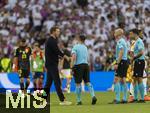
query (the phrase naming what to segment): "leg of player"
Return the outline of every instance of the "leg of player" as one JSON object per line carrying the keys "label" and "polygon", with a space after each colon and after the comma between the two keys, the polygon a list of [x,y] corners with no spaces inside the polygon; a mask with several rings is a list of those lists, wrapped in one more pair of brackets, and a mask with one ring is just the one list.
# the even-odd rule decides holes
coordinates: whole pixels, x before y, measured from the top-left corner
{"label": "leg of player", "polygon": [[77,105],[82,105],[81,96],[81,84],[76,84],[76,89],[77,101]]}
{"label": "leg of player", "polygon": [[130,91],[129,89],[130,94],[128,102],[132,102],[134,99],[134,93],[133,82],[131,82],[130,85]]}
{"label": "leg of player", "polygon": [[39,84],[38,82],[39,90],[42,90],[43,86],[43,75],[41,75],[39,79]]}
{"label": "leg of player", "polygon": [[71,78],[68,77],[67,79],[67,83],[66,88],[67,88],[67,92],[70,93],[70,88]]}
{"label": "leg of player", "polygon": [[81,86],[82,92],[85,92],[85,86],[84,81],[82,81]]}
{"label": "leg of player", "polygon": [[33,82],[34,86],[34,91],[38,90],[37,89],[37,87],[36,82],[37,84],[37,79],[34,78],[34,84]]}
{"label": "leg of player", "polygon": [[127,103],[127,89],[126,78],[124,76],[122,79],[122,85],[123,95],[123,99],[122,103]]}
{"label": "leg of player", "polygon": [[134,85],[134,98],[133,102],[137,102],[138,100],[138,87],[137,78],[134,78],[133,87]]}
{"label": "leg of player", "polygon": [[25,94],[30,84],[30,78],[28,77],[26,82],[25,89]]}
{"label": "leg of player", "polygon": [[141,77],[138,78],[139,91],[141,96],[141,100],[139,102],[145,103],[143,102],[145,102],[144,99],[144,91],[143,78]]}
{"label": "leg of player", "polygon": [[120,103],[120,91],[121,93],[120,88],[120,78],[119,77],[115,77],[114,86],[115,95],[116,95],[115,103],[118,104]]}
{"label": "leg of player", "polygon": [[23,93],[24,91],[24,78],[22,76],[20,79],[20,88]]}
{"label": "leg of player", "polygon": [[87,83],[86,84],[87,88],[88,87],[90,94],[92,98],[92,105],[95,105],[97,101],[97,98],[95,97],[94,88],[93,90],[93,85],[89,82]]}

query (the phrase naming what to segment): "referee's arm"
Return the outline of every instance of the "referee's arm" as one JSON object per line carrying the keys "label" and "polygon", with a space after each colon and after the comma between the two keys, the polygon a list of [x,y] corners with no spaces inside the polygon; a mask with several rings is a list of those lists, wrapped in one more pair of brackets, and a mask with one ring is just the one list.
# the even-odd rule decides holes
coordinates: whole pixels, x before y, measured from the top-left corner
{"label": "referee's arm", "polygon": [[124,50],[122,47],[119,53],[119,56],[117,61],[118,65],[121,61],[123,56]]}

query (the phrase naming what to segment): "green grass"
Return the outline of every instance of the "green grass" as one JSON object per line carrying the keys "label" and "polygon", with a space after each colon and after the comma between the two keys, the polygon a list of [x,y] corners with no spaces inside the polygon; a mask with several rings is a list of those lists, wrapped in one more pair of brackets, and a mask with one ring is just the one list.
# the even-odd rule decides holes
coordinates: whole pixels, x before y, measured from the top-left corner
{"label": "green grass", "polygon": [[93,106],[92,104],[91,106],[91,99],[89,94],[87,93],[82,94],[82,99],[83,105],[79,106],[75,105],[76,103],[76,99],[75,94],[71,93],[72,94],[66,94],[64,95],[68,98],[66,99],[73,102],[73,105],[69,106],[61,106],[59,105],[59,101],[56,94],[54,93],[51,94],[51,96],[50,101],[51,99],[50,113],[150,113],[150,102],[147,102],[143,104],[141,103],[119,104],[120,105],[108,104],[108,103],[112,101],[114,96],[114,93],[110,92],[102,92],[100,93],[96,93],[98,100],[97,104]]}

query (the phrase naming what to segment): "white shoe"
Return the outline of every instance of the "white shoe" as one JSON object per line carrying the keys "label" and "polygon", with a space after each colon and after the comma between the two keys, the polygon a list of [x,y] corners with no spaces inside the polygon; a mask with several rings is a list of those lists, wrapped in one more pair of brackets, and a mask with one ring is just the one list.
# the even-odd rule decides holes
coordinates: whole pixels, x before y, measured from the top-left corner
{"label": "white shoe", "polygon": [[71,105],[73,103],[68,101],[64,101],[59,103],[61,105]]}

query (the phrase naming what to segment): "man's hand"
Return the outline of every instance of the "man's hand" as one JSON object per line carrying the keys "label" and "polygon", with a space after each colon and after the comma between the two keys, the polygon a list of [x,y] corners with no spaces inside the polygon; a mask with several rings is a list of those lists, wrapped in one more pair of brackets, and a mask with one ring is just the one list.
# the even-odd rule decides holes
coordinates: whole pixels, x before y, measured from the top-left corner
{"label": "man's hand", "polygon": [[71,69],[70,74],[73,75],[74,75],[74,73],[73,69]]}
{"label": "man's hand", "polygon": [[64,59],[67,59],[65,60],[70,61],[70,57],[69,57],[66,55],[64,55]]}
{"label": "man's hand", "polygon": [[114,70],[117,70],[118,68],[118,64],[115,64],[114,66]]}

